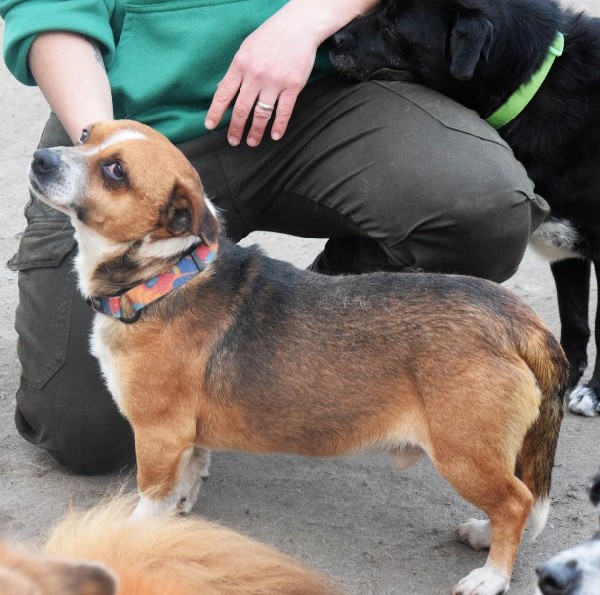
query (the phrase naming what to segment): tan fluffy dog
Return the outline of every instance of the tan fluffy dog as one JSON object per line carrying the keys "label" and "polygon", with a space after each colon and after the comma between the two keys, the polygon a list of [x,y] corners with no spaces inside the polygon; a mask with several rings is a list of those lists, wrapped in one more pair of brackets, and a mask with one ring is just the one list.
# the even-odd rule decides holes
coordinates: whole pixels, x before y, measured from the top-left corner
{"label": "tan fluffy dog", "polygon": [[130,516],[133,508],[130,498],[118,498],[87,512],[73,512],[58,524],[40,553],[32,552],[19,546],[0,544],[0,594],[5,595],[320,595],[331,595],[339,592],[323,578],[272,548],[215,524],[195,518],[158,517],[151,519],[135,519]]}
{"label": "tan fluffy dog", "polygon": [[366,449],[387,449],[402,468],[424,453],[462,496],[489,515],[486,521],[469,520],[459,528],[461,538],[475,547],[491,547],[487,563],[464,578],[454,590],[463,595],[494,595],[507,589],[524,527],[533,507],[534,531],[540,531],[546,520],[552,467],[562,414],[567,365],[560,346],[535,313],[514,295],[492,283],[467,277],[415,273],[330,277],[300,270],[219,238],[220,224],[193,168],[181,153],[157,132],[131,121],[99,123],[86,130],[78,147],[37,150],[30,171],[30,188],[36,196],[71,216],[79,246],[76,264],[81,291],[97,309],[92,344],[114,398],[134,428],[141,499],[135,513],[145,516],[177,509],[189,511],[196,498],[201,476],[207,474],[210,449],[334,456]]}

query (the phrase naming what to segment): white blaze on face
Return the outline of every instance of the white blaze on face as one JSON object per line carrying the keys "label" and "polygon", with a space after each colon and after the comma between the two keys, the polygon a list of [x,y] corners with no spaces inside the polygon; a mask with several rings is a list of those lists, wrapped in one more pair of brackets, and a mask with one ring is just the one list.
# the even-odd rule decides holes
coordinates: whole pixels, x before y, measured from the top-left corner
{"label": "white blaze on face", "polygon": [[115,145],[129,141],[140,141],[147,140],[147,136],[136,130],[124,129],[115,132],[98,145],[79,145],[75,148],[71,147],[58,147],[50,149],[60,156],[61,167],[54,180],[50,182],[44,181],[42,186],[37,182],[30,166],[29,177],[32,181],[31,190],[35,197],[68,214],[72,215],[77,205],[85,195],[89,182],[89,165],[88,158],[98,154]]}
{"label": "white blaze on face", "polygon": [[107,149],[113,145],[134,140],[147,140],[147,136],[138,131],[130,129],[123,129],[116,132],[107,138],[99,145],[90,145],[89,148],[86,144],[78,145],[78,153],[86,157],[95,155]]}

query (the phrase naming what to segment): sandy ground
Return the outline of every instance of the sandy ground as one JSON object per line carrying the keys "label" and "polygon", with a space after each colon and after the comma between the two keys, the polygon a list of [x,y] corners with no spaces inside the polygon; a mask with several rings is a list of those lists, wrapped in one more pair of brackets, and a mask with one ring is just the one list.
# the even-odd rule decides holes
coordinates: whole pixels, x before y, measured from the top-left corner
{"label": "sandy ground", "polygon": [[[202,490],[195,512],[276,546],[332,576],[351,595],[381,594],[418,595],[446,594],[458,579],[485,561],[485,553],[472,551],[457,541],[452,530],[461,521],[478,513],[459,498],[425,460],[404,473],[396,472],[385,455],[376,454],[346,459],[316,460],[287,456],[260,457],[237,454],[216,454],[210,480]],[[31,543],[40,542],[53,522],[72,504],[89,506],[124,483],[133,489],[131,471],[96,477],[77,477],[60,468],[48,455],[19,438],[12,419],[19,372],[12,319],[17,297],[17,275],[0,266],[0,531]],[[515,569],[511,590],[514,595],[532,594],[535,583],[534,566],[552,554],[593,534],[599,522],[587,500],[584,488],[600,463],[598,443],[600,418],[587,419],[568,415],[562,430],[555,469],[551,513],[545,532],[533,544],[525,538]],[[22,211],[27,197],[25,171],[47,116],[47,107],[36,89],[28,89],[15,82],[2,66],[0,70],[0,104],[4,115],[0,127],[0,153],[1,205],[5,223],[0,235],[0,260],[4,262],[15,252],[24,222]],[[547,266],[534,255],[528,253],[517,275],[507,283],[542,315],[556,333],[559,329],[553,283]],[[257,232],[245,242],[259,242],[269,254],[305,266],[310,263],[324,242]],[[600,11],[596,0],[587,0],[588,7]],[[596,347],[590,345],[590,358]]]}

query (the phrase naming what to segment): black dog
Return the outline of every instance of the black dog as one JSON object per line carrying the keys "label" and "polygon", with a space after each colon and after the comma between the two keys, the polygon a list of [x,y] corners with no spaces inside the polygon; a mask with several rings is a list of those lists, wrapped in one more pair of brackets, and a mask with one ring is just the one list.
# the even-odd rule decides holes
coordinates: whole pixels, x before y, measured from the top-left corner
{"label": "black dog", "polygon": [[[555,60],[540,88],[524,110],[511,121],[497,127],[536,185],[536,189],[550,204],[553,216],[534,233],[533,244],[549,256],[556,284],[562,328],[561,341],[571,365],[570,386],[575,388],[587,365],[587,346],[589,339],[588,309],[591,263],[595,265],[597,279],[600,284],[600,19],[562,9],[554,0],[384,0],[378,10],[352,22],[333,37],[332,62],[341,73],[356,79],[375,78],[381,74],[425,84],[474,110],[487,119],[523,84],[528,82],[544,63],[559,31],[564,35],[564,54]],[[591,382],[571,392],[569,408],[576,413],[593,415],[600,410],[600,359],[598,355]],[[596,336],[600,338],[600,320],[596,317]]]}
{"label": "black dog", "polygon": [[[558,554],[536,569],[539,577],[537,595],[598,595],[600,591],[600,531],[593,539]],[[600,510],[600,473],[598,473],[590,485],[590,498],[593,504]]]}

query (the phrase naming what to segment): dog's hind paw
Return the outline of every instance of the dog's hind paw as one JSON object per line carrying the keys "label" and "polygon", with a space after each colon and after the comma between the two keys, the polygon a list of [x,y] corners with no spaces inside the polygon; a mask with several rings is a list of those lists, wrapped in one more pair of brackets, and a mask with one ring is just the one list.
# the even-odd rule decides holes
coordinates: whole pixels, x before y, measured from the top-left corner
{"label": "dog's hind paw", "polygon": [[575,388],[570,394],[568,407],[570,412],[580,415],[592,417],[598,413],[600,413],[600,401],[595,391],[590,386],[582,385]]}
{"label": "dog's hind paw", "polygon": [[483,520],[471,518],[458,526],[456,532],[460,540],[476,550],[489,549],[491,542],[491,524],[489,520]]}
{"label": "dog's hind paw", "polygon": [[452,595],[499,595],[506,592],[510,585],[510,577],[489,565],[473,570],[456,585],[452,591]]}
{"label": "dog's hind paw", "polygon": [[177,503],[176,507],[176,511],[181,514],[189,514],[193,508],[198,496],[200,488],[201,478],[197,478],[199,479],[192,485],[186,486],[186,491],[181,494]]}
{"label": "dog's hind paw", "polygon": [[183,473],[177,490],[179,494],[179,498],[177,504],[177,512],[187,514],[191,511],[197,499],[202,482],[208,478],[210,461],[210,451],[198,447],[194,447],[191,457]]}

